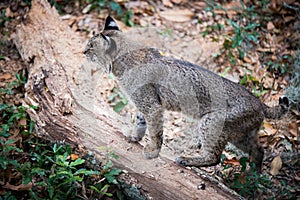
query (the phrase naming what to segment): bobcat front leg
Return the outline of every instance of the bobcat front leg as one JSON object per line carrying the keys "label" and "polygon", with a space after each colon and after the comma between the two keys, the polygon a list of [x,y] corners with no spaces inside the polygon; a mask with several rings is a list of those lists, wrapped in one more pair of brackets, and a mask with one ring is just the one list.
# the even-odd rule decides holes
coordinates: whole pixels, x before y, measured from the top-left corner
{"label": "bobcat front leg", "polygon": [[143,150],[143,156],[148,159],[150,159],[158,157],[163,141],[163,112],[160,108],[154,112],[150,113],[146,115],[145,116],[147,122],[148,134],[148,138],[149,140],[145,146]]}
{"label": "bobcat front leg", "polygon": [[200,120],[198,128],[199,138],[201,142],[200,156],[196,157],[179,157],[175,160],[177,164],[183,166],[209,166],[214,165],[219,163],[221,156],[221,154],[228,140],[228,134],[224,132],[225,111],[217,111],[204,115]]}
{"label": "bobcat front leg", "polygon": [[142,116],[144,116],[145,123],[144,126],[137,127],[134,137],[138,140],[142,138],[145,133],[144,131],[147,126],[147,133],[149,141],[148,141],[143,150],[143,154],[145,158],[150,159],[154,158],[158,156],[163,142],[163,114],[164,108],[162,107],[160,99],[158,95],[154,86],[150,84],[143,86],[132,95],[132,98],[136,105],[138,110],[143,114],[138,116],[141,117],[140,120],[143,120]]}

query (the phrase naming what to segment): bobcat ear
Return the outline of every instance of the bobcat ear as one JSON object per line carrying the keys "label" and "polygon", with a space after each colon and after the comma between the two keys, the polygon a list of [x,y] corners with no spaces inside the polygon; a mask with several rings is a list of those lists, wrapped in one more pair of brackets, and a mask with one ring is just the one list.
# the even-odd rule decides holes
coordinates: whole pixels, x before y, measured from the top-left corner
{"label": "bobcat ear", "polygon": [[117,24],[112,17],[108,16],[107,17],[105,21],[105,25],[104,30],[120,30],[118,26],[117,25]]}

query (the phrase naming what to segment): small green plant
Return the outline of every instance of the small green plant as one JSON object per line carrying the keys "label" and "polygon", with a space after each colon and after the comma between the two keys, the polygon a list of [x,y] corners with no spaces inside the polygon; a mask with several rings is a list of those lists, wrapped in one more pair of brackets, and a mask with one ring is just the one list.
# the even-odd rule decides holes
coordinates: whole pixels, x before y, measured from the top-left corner
{"label": "small green plant", "polygon": [[[26,111],[28,109],[22,106],[10,105],[3,102],[2,95],[6,96],[10,96],[14,94],[13,88],[20,87],[26,82],[25,78],[19,74],[16,74],[17,80],[7,84],[7,88],[1,88],[0,93],[0,117],[0,125],[1,123],[0,132],[0,165],[1,184],[2,184],[11,179],[14,180],[13,176],[11,175],[12,171],[13,173],[21,177],[25,181],[25,175],[30,167],[31,164],[25,160],[21,163],[21,156],[23,153],[22,145],[32,134],[34,130],[34,123],[30,119]],[[8,194],[3,197],[5,199],[15,199],[14,195],[9,191]],[[36,109],[32,105],[31,108]],[[24,181],[23,184],[26,184]],[[25,185],[21,186],[26,187]]]}
{"label": "small green plant", "polygon": [[[244,59],[245,55],[249,48],[250,48],[254,45],[258,44],[260,35],[256,30],[260,25],[256,20],[257,13],[254,9],[254,7],[246,7],[242,0],[240,2],[242,6],[242,10],[238,12],[238,20],[226,19],[228,25],[230,25],[234,30],[232,35],[228,34],[224,35],[225,41],[224,39],[222,52],[220,55],[224,53],[229,60],[231,64],[236,64],[236,59]],[[216,15],[215,10],[222,10],[227,11],[227,10],[213,1],[206,1],[208,6],[205,10],[212,13],[214,18]],[[211,32],[224,30],[224,26],[218,23],[207,27],[206,30],[201,34],[204,36]],[[237,11],[241,8],[236,8]],[[239,22],[244,21],[241,23]]]}
{"label": "small green plant", "polygon": [[[50,5],[55,7],[59,14],[63,14],[66,13],[66,9],[65,9],[67,5],[73,4],[74,7],[76,2],[77,1],[79,0],[77,0],[73,1],[67,0],[48,0],[48,1]],[[26,4],[29,5],[31,4],[31,0],[27,0]],[[79,1],[80,4],[81,2],[80,0]]]}
{"label": "small green plant", "polygon": [[102,164],[103,168],[103,173],[106,179],[107,179],[109,183],[117,184],[116,176],[120,174],[121,172],[121,170],[119,169],[113,168],[113,164],[112,160],[114,159],[118,159],[120,157],[114,153],[110,148],[106,147],[100,147],[101,152],[102,151],[105,151],[105,159],[104,159]]}
{"label": "small green plant", "polygon": [[10,83],[6,83],[7,86],[3,88],[0,88],[0,103],[1,103],[3,99],[2,99],[1,95],[12,95],[14,94],[13,91],[14,88],[23,87],[23,86],[26,82],[26,78],[21,74],[23,73],[16,73],[15,76],[17,80],[15,80]]}
{"label": "small green plant", "polygon": [[0,54],[0,60],[4,60],[5,58],[6,57]]}
{"label": "small green plant", "polygon": [[107,192],[107,191],[111,184],[117,185],[118,183],[117,179],[116,178],[122,171],[122,170],[114,168],[113,169],[113,164],[112,159],[118,159],[119,157],[110,149],[106,147],[100,147],[101,152],[102,151],[105,151],[105,158],[103,161],[102,166],[102,173],[107,181],[107,183],[98,182],[97,184],[93,185],[90,186],[91,189],[100,195],[105,195],[110,197],[113,195],[112,194]]}
{"label": "small green plant", "polygon": [[256,28],[260,26],[261,25],[254,22],[250,23],[247,25],[240,25],[232,20],[228,20],[229,24],[234,28],[234,33],[232,37],[227,37],[224,42],[223,45],[224,48],[230,57],[231,63],[235,63],[235,59],[236,59],[232,51],[234,49],[236,49],[238,53],[238,58],[240,59],[244,59],[245,55],[245,51],[247,47],[251,44],[253,44],[258,43],[259,35],[255,30]]}
{"label": "small green plant", "polygon": [[[219,32],[224,29],[224,25],[219,23],[215,23],[217,24],[208,25],[205,29],[205,31],[201,32],[202,37],[205,37],[210,34],[214,32]],[[199,21],[200,24],[203,22]]]}
{"label": "small green plant", "polygon": [[272,197],[269,199],[296,199],[295,192],[296,188],[288,186],[284,180],[282,181],[280,185],[274,185],[272,182],[270,177],[266,174],[261,174],[256,170],[256,166],[253,162],[249,162],[248,158],[243,157],[239,160],[241,167],[241,171],[235,174],[233,180],[231,183],[230,187],[239,193],[239,194],[247,199],[256,199],[259,195],[264,194],[268,196],[271,190],[277,195]]}
{"label": "small green plant", "polygon": [[4,27],[5,23],[6,22],[11,20],[11,18],[10,17],[6,17],[6,11],[4,10],[2,10],[0,14],[0,27]]}
{"label": "small green plant", "polygon": [[[114,196],[110,191],[112,185],[119,184],[116,178],[121,172],[121,170],[113,168],[113,162],[109,159],[115,159],[118,157],[109,151],[102,167],[99,166],[99,170],[90,169],[85,167],[86,160],[72,153],[72,149],[69,145],[57,144],[52,144],[34,136],[34,122],[31,120],[26,112],[28,108],[21,106],[6,104],[1,98],[0,111],[0,168],[1,188],[5,185],[6,191],[5,195],[0,197],[0,199],[18,199],[22,196],[32,199],[87,199],[87,196],[99,198],[103,196]],[[14,94],[14,88],[23,86],[26,80],[22,75],[16,74],[16,81],[6,84],[7,88],[1,88],[0,95],[9,96]],[[30,109],[38,109],[34,106],[30,106]],[[86,190],[82,185],[92,189]],[[93,191],[99,192],[100,194],[93,193]],[[21,188],[21,192],[15,188]],[[85,197],[81,196],[83,193]]]}
{"label": "small green plant", "polygon": [[134,25],[133,21],[131,20],[133,15],[133,11],[131,10],[129,10],[125,12],[124,13],[122,17],[122,19],[123,23],[124,23],[128,26],[133,27]]}
{"label": "small green plant", "polygon": [[252,92],[255,96],[259,97],[265,94],[269,90],[266,90],[257,78],[252,75],[251,76],[251,72],[249,73],[245,73],[243,77],[240,81],[239,84],[244,85],[246,85],[252,88]]}
{"label": "small green plant", "polygon": [[117,88],[115,88],[117,87],[113,88],[113,92],[108,98],[109,101],[111,106],[112,106],[114,111],[118,113],[121,112],[128,103],[128,101],[124,94]]}
{"label": "small green plant", "polygon": [[0,200],[17,200],[17,198],[9,191],[10,192],[6,192],[3,196],[0,196]]}
{"label": "small green plant", "polygon": [[33,133],[34,127],[34,123],[29,118],[26,112],[26,108],[22,106],[15,107],[14,105],[2,104],[0,106],[1,121],[0,136],[0,169],[5,170],[13,166],[20,170],[21,165],[11,156],[23,152],[23,149],[18,148],[16,144],[19,141],[13,136],[14,132],[20,129],[22,130],[21,133],[22,135],[27,136]]}
{"label": "small green plant", "polygon": [[134,26],[134,24],[131,20],[133,14],[132,10],[127,10],[122,7],[119,2],[114,1],[102,0],[86,0],[87,3],[91,4],[90,11],[94,10],[98,10],[100,12],[105,8],[109,9],[110,10],[115,13],[117,17],[121,18],[122,21],[128,26]]}
{"label": "small green plant", "polygon": [[289,55],[285,55],[283,56],[277,56],[276,55],[277,59],[276,61],[268,61],[266,65],[267,65],[269,71],[273,72],[277,74],[282,75],[286,74],[289,71],[294,69],[290,67],[292,65],[297,66],[295,62],[297,59],[297,57],[296,56],[294,60],[293,57]]}
{"label": "small green plant", "polygon": [[[38,190],[39,186],[45,188],[45,192],[41,196],[47,197],[51,199],[74,199],[78,194],[78,185],[80,185],[84,179],[86,177],[94,175],[101,175],[101,172],[92,170],[89,170],[82,167],[85,160],[81,158],[74,159],[73,160],[71,156],[72,152],[70,145],[62,145],[54,144],[51,151],[49,150],[43,145],[34,151],[30,158],[35,162],[31,168],[31,176],[34,177],[36,182],[34,187],[31,190],[31,196],[35,199],[39,197],[40,190]],[[36,148],[37,143],[33,146]]]}
{"label": "small green plant", "polygon": [[[269,189],[271,185],[271,181],[267,175],[261,175],[257,172],[255,164],[253,162],[249,162],[247,158],[243,156],[240,160],[240,165],[242,166],[241,171],[240,173],[236,173],[234,177],[234,180],[231,185],[231,188],[235,189],[241,196],[248,198],[253,198],[257,197],[257,192],[260,191],[267,191],[267,189]],[[249,163],[249,170],[247,170],[247,164]]]}

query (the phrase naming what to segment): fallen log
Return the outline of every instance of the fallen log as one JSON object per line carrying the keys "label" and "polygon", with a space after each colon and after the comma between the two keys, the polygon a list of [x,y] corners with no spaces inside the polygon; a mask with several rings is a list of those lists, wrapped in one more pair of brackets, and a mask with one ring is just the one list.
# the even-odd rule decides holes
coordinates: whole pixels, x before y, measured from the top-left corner
{"label": "fallen log", "polygon": [[28,109],[31,119],[35,121],[37,134],[53,141],[63,141],[75,145],[82,145],[99,155],[104,153],[98,147],[105,146],[111,148],[120,158],[113,162],[120,168],[125,169],[141,183],[143,188],[154,199],[162,199],[166,200],[181,199],[233,199],[233,197],[207,181],[205,190],[199,190],[198,186],[204,181],[192,171],[178,167],[173,161],[165,157],[163,153],[159,158],[151,160],[144,159],[141,154],[142,146],[138,144],[126,143],[124,135],[133,126],[111,109],[97,92],[97,88],[102,80],[101,75],[92,73],[93,67],[87,63],[83,53],[84,48],[83,39],[70,29],[60,18],[56,10],[50,6],[46,0],[33,0],[31,9],[24,22],[17,27],[14,41],[23,60],[29,63],[28,68],[28,81],[25,87],[26,92],[24,101],[24,105],[36,105],[38,109]]}

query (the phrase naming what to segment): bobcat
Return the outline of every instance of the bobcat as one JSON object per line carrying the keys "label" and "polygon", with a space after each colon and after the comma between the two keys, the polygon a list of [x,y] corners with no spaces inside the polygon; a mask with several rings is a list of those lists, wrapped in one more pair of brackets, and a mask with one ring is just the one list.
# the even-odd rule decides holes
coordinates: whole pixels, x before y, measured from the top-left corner
{"label": "bobcat", "polygon": [[122,90],[135,105],[138,111],[136,131],[129,139],[134,142],[141,140],[144,136],[147,128],[149,140],[143,150],[143,156],[149,159],[158,157],[163,141],[163,114],[165,110],[176,111],[192,117],[199,121],[198,132],[199,140],[196,145],[201,153],[196,157],[178,157],[175,162],[182,166],[208,166],[218,164],[223,150],[227,142],[231,142],[240,149],[250,154],[258,169],[260,169],[263,158],[263,150],[258,144],[257,133],[264,118],[277,119],[287,112],[289,105],[288,99],[284,97],[279,99],[279,105],[271,108],[267,106],[242,86],[224,78],[194,64],[180,60],[163,56],[157,49],[140,46],[129,41],[121,31],[114,20],[109,15],[105,22],[104,30],[90,39],[84,52],[89,61],[96,63],[101,70],[115,75]]}

